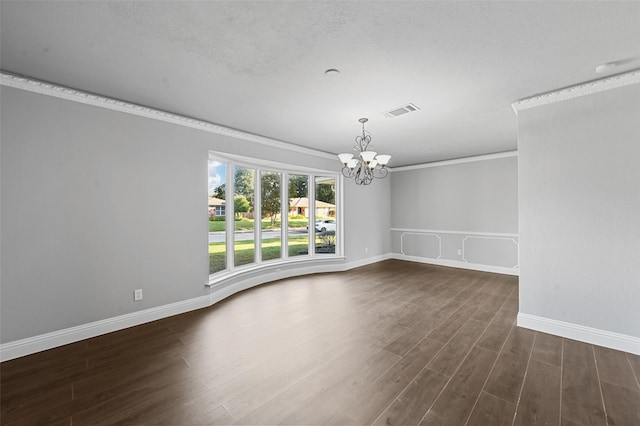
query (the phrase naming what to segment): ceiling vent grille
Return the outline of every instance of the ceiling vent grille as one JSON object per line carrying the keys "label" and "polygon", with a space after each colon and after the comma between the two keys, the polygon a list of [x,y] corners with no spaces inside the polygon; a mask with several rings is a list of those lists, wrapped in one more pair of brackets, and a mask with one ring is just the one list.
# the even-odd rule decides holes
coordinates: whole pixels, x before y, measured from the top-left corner
{"label": "ceiling vent grille", "polygon": [[415,105],[416,104],[410,103],[399,107],[395,108],[389,111],[384,112],[383,115],[388,118],[394,118],[402,115],[420,110],[420,108]]}

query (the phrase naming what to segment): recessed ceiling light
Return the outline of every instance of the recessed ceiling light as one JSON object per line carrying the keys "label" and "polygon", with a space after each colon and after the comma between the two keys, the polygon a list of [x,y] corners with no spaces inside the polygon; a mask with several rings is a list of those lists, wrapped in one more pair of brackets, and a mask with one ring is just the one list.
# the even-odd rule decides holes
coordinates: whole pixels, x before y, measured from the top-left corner
{"label": "recessed ceiling light", "polygon": [[332,69],[327,69],[324,73],[326,76],[335,77],[339,75],[340,73],[341,72],[337,69],[331,68]]}
{"label": "recessed ceiling light", "polygon": [[635,57],[627,58],[619,60],[609,62],[598,65],[595,69],[595,73],[603,73],[612,71],[617,68],[638,61],[640,57]]}

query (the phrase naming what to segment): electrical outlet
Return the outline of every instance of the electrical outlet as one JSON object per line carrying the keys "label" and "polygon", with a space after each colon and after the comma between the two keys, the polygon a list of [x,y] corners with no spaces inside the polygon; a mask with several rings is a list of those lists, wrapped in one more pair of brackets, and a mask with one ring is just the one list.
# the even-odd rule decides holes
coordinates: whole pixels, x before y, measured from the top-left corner
{"label": "electrical outlet", "polygon": [[134,290],[134,301],[139,301],[143,299],[143,290],[141,289],[136,289],[138,290]]}
{"label": "electrical outlet", "polygon": [[461,256],[462,254],[462,250],[460,249],[457,250],[457,255]]}
{"label": "electrical outlet", "polygon": [[368,254],[368,247],[365,247],[364,251],[365,249],[365,254]]}

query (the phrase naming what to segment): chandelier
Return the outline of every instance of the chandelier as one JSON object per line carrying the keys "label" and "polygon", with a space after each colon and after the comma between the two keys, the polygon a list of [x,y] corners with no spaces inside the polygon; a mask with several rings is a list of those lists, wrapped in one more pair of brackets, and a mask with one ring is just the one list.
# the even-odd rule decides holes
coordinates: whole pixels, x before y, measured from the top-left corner
{"label": "chandelier", "polygon": [[372,182],[374,178],[385,178],[390,170],[386,167],[391,157],[390,155],[379,155],[374,151],[370,150],[371,136],[364,128],[364,124],[369,120],[361,117],[358,121],[362,124],[362,135],[355,138],[356,143],[352,149],[360,155],[354,158],[354,154],[344,153],[337,155],[343,164],[342,173],[346,178],[353,178],[356,184],[361,185],[368,185]]}

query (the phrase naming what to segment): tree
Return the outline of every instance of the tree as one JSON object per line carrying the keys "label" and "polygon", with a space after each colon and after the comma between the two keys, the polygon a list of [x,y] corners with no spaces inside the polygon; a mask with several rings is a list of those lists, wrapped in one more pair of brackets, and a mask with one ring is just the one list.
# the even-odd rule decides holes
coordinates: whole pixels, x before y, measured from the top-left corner
{"label": "tree", "polygon": [[271,173],[267,172],[262,174],[261,181],[261,200],[262,216],[265,217],[269,216],[271,219],[271,227],[275,226],[276,218],[281,209],[281,175],[278,173]]}
{"label": "tree", "polygon": [[251,207],[253,207],[255,198],[254,191],[254,170],[252,169],[241,167],[236,167],[234,174],[234,190],[235,194],[244,196],[248,201]]}
{"label": "tree", "polygon": [[224,200],[226,199],[225,190],[225,184],[221,184],[221,185],[215,188],[213,193],[213,197],[216,198]]}
{"label": "tree", "polygon": [[291,175],[289,179],[289,198],[302,198],[308,196],[308,183],[309,177],[305,175]]}
{"label": "tree", "polygon": [[316,186],[316,200],[322,201],[331,204],[335,204],[335,183],[327,184],[329,183],[321,183],[323,184],[318,183]]}
{"label": "tree", "polygon": [[234,211],[235,215],[239,217],[239,214],[245,212],[249,212],[250,206],[250,204],[248,200],[244,196],[240,195],[236,195],[235,197],[234,195]]}

